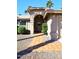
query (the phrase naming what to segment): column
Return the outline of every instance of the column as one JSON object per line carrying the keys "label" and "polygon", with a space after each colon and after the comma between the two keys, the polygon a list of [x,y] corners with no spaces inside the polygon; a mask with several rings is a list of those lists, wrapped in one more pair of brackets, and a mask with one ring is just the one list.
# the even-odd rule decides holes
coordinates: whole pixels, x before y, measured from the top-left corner
{"label": "column", "polygon": [[48,36],[48,40],[51,40],[51,33],[50,35],[51,31],[51,27],[52,19],[49,18],[49,20],[47,22],[48,31],[47,29]]}
{"label": "column", "polygon": [[31,35],[34,34],[34,17],[35,16],[31,15],[30,20],[30,33]]}
{"label": "column", "polygon": [[52,18],[51,29],[51,38],[56,40],[57,38],[57,15],[54,15],[50,18]]}
{"label": "column", "polygon": [[47,33],[48,31],[48,36],[50,40],[56,40],[57,38],[57,22],[56,15],[54,15],[50,17],[47,23],[48,25],[48,30]]}
{"label": "column", "polygon": [[58,22],[58,37],[60,40],[61,36],[61,32],[62,24],[61,23],[62,19],[62,15],[58,15],[58,20],[57,18]]}

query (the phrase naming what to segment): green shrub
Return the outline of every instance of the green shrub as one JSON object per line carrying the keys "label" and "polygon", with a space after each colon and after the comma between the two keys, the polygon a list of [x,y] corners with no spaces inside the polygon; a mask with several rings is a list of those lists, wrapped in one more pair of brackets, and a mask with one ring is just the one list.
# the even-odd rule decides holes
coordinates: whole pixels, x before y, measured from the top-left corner
{"label": "green shrub", "polygon": [[45,34],[47,34],[48,26],[47,28],[47,23],[43,23],[42,26],[42,32]]}
{"label": "green shrub", "polygon": [[26,34],[30,34],[30,30],[26,30]]}
{"label": "green shrub", "polygon": [[20,27],[17,27],[17,30],[18,34],[30,34],[30,30],[26,30],[26,28],[22,26],[18,26]]}
{"label": "green shrub", "polygon": [[26,28],[22,26],[19,26],[18,29],[18,33],[23,34],[27,33],[26,32]]}

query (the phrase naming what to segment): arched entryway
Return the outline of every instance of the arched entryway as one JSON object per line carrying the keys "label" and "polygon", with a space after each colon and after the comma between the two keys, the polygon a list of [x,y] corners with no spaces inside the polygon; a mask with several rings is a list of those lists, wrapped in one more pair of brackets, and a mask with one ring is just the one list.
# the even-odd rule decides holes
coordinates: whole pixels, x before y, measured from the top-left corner
{"label": "arched entryway", "polygon": [[42,23],[44,22],[43,17],[42,15],[36,15],[34,18],[34,33],[41,33],[42,27]]}

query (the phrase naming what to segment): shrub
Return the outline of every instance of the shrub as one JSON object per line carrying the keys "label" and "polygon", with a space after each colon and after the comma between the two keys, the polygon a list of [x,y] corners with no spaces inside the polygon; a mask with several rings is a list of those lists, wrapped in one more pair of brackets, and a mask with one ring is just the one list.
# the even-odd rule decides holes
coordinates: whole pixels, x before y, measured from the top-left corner
{"label": "shrub", "polygon": [[30,30],[26,30],[26,34],[30,34]]}
{"label": "shrub", "polygon": [[42,26],[42,32],[45,34],[47,34],[48,26],[47,28],[47,23],[43,23]]}
{"label": "shrub", "polygon": [[30,34],[30,30],[26,30],[26,28],[22,26],[19,26],[17,30],[18,32],[18,34]]}
{"label": "shrub", "polygon": [[18,33],[23,34],[27,33],[26,32],[26,28],[22,26],[19,26],[18,29]]}

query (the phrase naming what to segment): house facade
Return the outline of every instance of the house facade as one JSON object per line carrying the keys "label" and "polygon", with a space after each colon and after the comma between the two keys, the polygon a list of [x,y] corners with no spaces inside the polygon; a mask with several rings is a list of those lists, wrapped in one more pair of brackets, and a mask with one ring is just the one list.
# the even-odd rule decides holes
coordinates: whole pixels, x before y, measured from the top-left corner
{"label": "house facade", "polygon": [[47,8],[35,7],[30,7],[32,8],[28,8],[27,11],[29,14],[30,15],[22,16],[17,16],[17,25],[19,26],[20,25],[25,27],[26,29],[30,30],[30,34],[39,33],[41,33],[42,25],[42,23],[46,22],[48,27],[48,32],[47,30],[48,36],[48,37],[52,38],[50,37],[56,38],[60,38],[61,29],[62,25],[61,27],[62,15],[62,10],[55,10]]}

